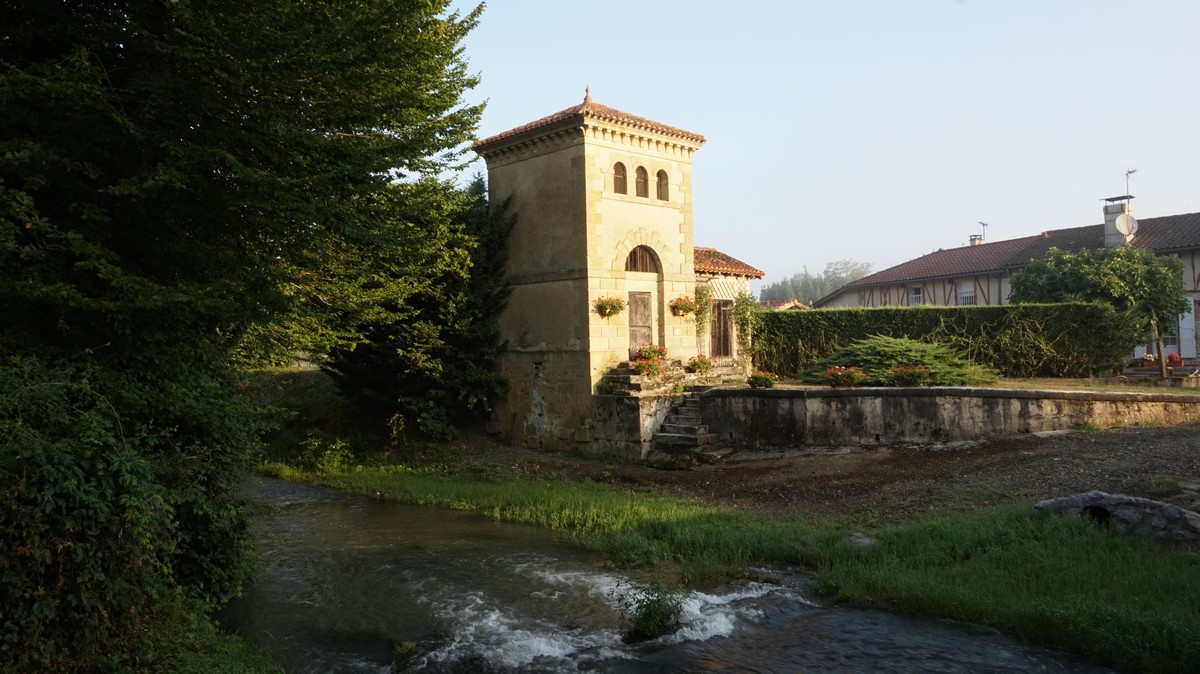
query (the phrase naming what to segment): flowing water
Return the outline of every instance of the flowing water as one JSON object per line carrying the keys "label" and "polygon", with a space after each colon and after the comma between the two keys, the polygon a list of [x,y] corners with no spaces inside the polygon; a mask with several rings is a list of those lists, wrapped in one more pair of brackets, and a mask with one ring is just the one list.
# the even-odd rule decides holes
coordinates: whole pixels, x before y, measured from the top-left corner
{"label": "flowing water", "polygon": [[1028,645],[1014,638],[952,624],[871,609],[818,606],[796,578],[772,584],[751,583],[687,593],[679,632],[637,645],[624,645],[619,636],[615,594],[628,590],[626,577],[597,568],[591,556],[555,543],[551,533],[529,526],[498,523],[465,513],[402,505],[267,479],[257,491],[278,509],[264,518],[265,530],[259,545],[265,562],[265,575],[223,614],[224,624],[262,643],[289,672],[392,672],[396,645],[416,641],[415,654],[399,671],[508,673],[593,672],[603,673],[692,672],[1109,672],[1068,655]]}

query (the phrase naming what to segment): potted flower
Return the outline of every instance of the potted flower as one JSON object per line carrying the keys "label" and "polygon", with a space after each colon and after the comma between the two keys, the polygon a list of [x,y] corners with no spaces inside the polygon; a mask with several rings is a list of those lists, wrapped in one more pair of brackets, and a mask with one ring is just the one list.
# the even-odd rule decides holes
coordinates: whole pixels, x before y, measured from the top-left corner
{"label": "potted flower", "polygon": [[1181,355],[1175,352],[1171,352],[1167,357],[1167,365],[1170,367],[1180,367],[1184,364]]}
{"label": "potted flower", "polygon": [[673,314],[677,316],[681,316],[695,313],[698,307],[697,303],[690,296],[680,296],[670,301],[669,306]]}
{"label": "potted flower", "polygon": [[856,386],[867,379],[866,373],[860,368],[853,366],[844,366],[834,365],[827,368],[821,375],[821,379],[830,386],[834,388],[844,388]]}
{"label": "potted flower", "polygon": [[625,302],[622,298],[616,297],[600,297],[595,302],[594,307],[597,313],[603,317],[607,317],[619,314],[625,307]]}
{"label": "potted flower", "polygon": [[913,387],[924,386],[928,384],[932,378],[932,374],[929,368],[921,364],[916,365],[900,365],[892,367],[889,372],[887,378],[890,383],[895,386],[906,387]]}
{"label": "potted flower", "polygon": [[699,374],[706,374],[714,368],[714,363],[712,359],[703,354],[699,354],[690,358],[687,363],[686,368],[688,372]]}
{"label": "potted flower", "polygon": [[1142,367],[1155,367],[1157,364],[1157,356],[1151,352],[1146,352],[1142,357]]}
{"label": "potted flower", "polygon": [[631,370],[636,374],[652,378],[661,371],[663,362],[667,355],[666,349],[657,345],[649,344],[640,348],[635,354],[630,364]]}
{"label": "potted flower", "polygon": [[747,384],[752,388],[773,388],[778,378],[775,373],[765,370],[757,370],[749,376]]}

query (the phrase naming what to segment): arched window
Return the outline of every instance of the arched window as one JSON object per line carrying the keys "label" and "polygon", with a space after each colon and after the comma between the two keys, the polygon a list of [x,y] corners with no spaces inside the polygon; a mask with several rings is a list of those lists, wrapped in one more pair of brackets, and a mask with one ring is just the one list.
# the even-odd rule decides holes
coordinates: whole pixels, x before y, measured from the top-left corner
{"label": "arched window", "polygon": [[625,271],[657,273],[659,270],[656,256],[651,248],[644,246],[637,246],[630,252],[625,265]]}
{"label": "arched window", "polygon": [[657,199],[665,201],[669,200],[669,196],[668,177],[666,172],[662,170],[657,172]]}
{"label": "arched window", "polygon": [[623,163],[618,162],[614,165],[613,186],[614,192],[620,194],[627,194],[627,177],[626,168]]}
{"label": "arched window", "polygon": [[645,168],[639,166],[636,171],[636,196],[641,197],[648,198],[648,173]]}

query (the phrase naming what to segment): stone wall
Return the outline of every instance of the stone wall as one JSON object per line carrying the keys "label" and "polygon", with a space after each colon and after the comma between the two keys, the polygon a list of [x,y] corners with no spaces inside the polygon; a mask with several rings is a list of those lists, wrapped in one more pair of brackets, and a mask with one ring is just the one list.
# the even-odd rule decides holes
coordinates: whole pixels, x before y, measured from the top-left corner
{"label": "stone wall", "polygon": [[846,445],[865,446],[896,443],[935,443],[971,440],[1002,435],[1063,430],[1083,425],[1102,428],[1148,424],[1171,424],[1200,422],[1200,396],[1175,394],[981,389],[945,387],[922,388],[790,389],[715,389],[700,396],[703,419],[718,445],[736,449],[778,449],[811,446]]}

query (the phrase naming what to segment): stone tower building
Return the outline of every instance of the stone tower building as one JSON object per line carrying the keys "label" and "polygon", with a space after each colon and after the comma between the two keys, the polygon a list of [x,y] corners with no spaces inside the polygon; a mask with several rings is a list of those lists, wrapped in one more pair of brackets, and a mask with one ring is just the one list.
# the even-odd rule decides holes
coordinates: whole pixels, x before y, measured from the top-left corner
{"label": "stone tower building", "polygon": [[[509,243],[508,279],[513,292],[500,320],[501,339],[508,343],[498,365],[512,386],[508,397],[496,406],[491,428],[515,444],[563,449],[576,448],[605,451],[603,438],[614,438],[612,415],[620,404],[593,394],[604,375],[642,346],[653,344],[667,348],[670,358],[686,360],[697,353],[696,321],[690,316],[674,316],[668,304],[676,297],[694,295],[696,276],[694,261],[691,174],[693,155],[704,142],[704,137],[595,103],[588,94],[582,103],[476,143],[473,149],[487,161],[489,192],[494,203],[509,198],[516,221]],[[615,316],[600,315],[595,304],[604,297],[622,299],[627,307]],[[646,429],[633,429],[633,435],[645,437]]]}

